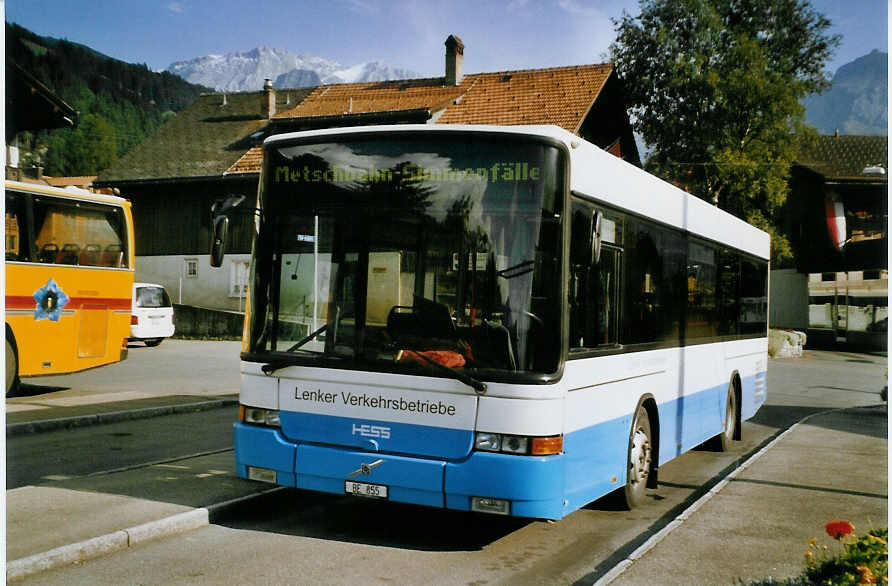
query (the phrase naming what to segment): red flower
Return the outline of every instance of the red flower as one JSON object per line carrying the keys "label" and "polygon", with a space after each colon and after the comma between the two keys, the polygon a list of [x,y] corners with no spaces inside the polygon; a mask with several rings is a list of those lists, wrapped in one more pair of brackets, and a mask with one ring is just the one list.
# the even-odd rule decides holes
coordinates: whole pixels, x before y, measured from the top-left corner
{"label": "red flower", "polygon": [[851,522],[843,520],[838,520],[836,521],[832,521],[826,524],[825,529],[828,535],[839,541],[843,536],[851,534],[854,532],[854,527]]}

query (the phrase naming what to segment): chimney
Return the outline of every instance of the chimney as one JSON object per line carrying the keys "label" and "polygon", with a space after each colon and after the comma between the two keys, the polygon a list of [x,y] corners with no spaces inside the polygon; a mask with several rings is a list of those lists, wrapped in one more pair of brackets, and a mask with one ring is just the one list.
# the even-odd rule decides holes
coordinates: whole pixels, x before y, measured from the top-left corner
{"label": "chimney", "polygon": [[454,35],[450,35],[445,42],[446,49],[445,66],[445,85],[455,86],[460,84],[463,77],[463,54],[464,46],[461,40]]}
{"label": "chimney", "polygon": [[276,92],[273,87],[271,79],[267,78],[264,81],[263,89],[264,93],[262,111],[263,116],[270,120],[276,113]]}

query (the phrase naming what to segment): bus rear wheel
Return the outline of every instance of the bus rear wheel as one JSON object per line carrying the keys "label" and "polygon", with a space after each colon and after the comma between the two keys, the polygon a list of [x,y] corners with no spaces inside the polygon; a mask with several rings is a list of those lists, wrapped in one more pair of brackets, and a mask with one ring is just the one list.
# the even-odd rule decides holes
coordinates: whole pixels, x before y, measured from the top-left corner
{"label": "bus rear wheel", "polygon": [[722,432],[711,438],[707,443],[707,448],[719,452],[725,452],[730,450],[737,430],[738,412],[739,407],[733,381],[728,387]]}
{"label": "bus rear wheel", "polygon": [[629,441],[626,484],[624,488],[624,503],[627,508],[631,509],[643,504],[649,476],[652,470],[653,460],[653,447],[651,427],[648,412],[644,406],[639,406],[636,412],[631,430]]}
{"label": "bus rear wheel", "polygon": [[7,331],[6,340],[6,369],[5,374],[6,386],[5,396],[9,396],[17,389],[19,382],[18,359],[16,348]]}

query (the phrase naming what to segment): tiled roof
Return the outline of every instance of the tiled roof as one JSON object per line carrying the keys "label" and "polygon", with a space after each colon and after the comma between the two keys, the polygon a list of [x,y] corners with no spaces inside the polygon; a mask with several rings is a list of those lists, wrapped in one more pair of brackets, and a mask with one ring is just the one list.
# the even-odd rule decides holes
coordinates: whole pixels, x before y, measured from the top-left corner
{"label": "tiled roof", "polygon": [[437,123],[516,125],[521,124],[555,124],[571,132],[577,132],[607,79],[612,71],[612,65],[604,64],[478,74],[467,76],[462,85],[471,79],[472,83],[459,102],[449,107]]}
{"label": "tiled roof", "polygon": [[465,75],[458,86],[444,85],[444,78],[437,78],[325,85],[301,90],[277,90],[277,110],[272,123],[261,115],[263,92],[227,94],[224,104],[223,94],[205,95],[99,176],[99,182],[199,177],[258,173],[261,161],[260,140],[265,134],[286,129],[290,120],[293,127],[319,127],[363,123],[348,118],[368,118],[368,123],[391,123],[418,118],[439,123],[511,125],[528,124],[554,124],[574,133],[578,131],[613,70],[609,63],[541,69],[472,74]]}
{"label": "tiled roof", "polygon": [[[202,95],[192,104],[166,123],[154,134],[132,149],[114,165],[100,174],[97,182],[111,182],[220,176],[260,140],[257,134],[265,129],[269,121],[262,116],[263,92],[212,94]],[[277,91],[278,108],[287,102],[297,103],[312,90],[306,89]]]}
{"label": "tiled roof", "polygon": [[[294,108],[277,112],[276,120],[425,109],[433,114],[445,110],[436,123],[509,125],[530,124],[554,124],[576,133],[612,71],[612,65],[584,65],[544,69],[475,74],[466,75],[458,86],[445,86],[443,78],[327,85],[318,87],[302,102]],[[260,172],[261,149],[251,149],[227,170],[226,174]]]}
{"label": "tiled roof", "polygon": [[459,86],[443,86],[443,78],[324,85],[318,87],[302,102],[294,108],[276,113],[275,118],[296,118],[424,109],[436,111],[445,107],[462,94],[472,83],[467,80]]}
{"label": "tiled roof", "polygon": [[862,173],[866,167],[879,166],[888,171],[888,136],[832,135],[818,136],[814,144],[800,152],[797,163],[822,175],[827,179],[872,180],[887,181],[887,175],[872,175]]}
{"label": "tiled roof", "polygon": [[224,175],[252,173],[256,173],[260,170],[262,158],[262,147],[258,145],[251,148],[244,154],[224,172]]}

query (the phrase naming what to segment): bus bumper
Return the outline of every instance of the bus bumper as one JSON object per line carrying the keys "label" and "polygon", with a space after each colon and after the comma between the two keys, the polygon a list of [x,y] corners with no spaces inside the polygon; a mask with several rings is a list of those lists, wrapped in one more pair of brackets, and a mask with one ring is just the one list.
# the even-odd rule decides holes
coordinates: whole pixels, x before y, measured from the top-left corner
{"label": "bus bumper", "polygon": [[239,477],[260,479],[281,485],[335,494],[345,494],[347,480],[387,487],[387,499],[398,502],[469,511],[472,497],[509,501],[509,515],[523,517],[559,519],[566,513],[562,495],[563,483],[563,456],[531,457],[481,452],[475,452],[459,462],[379,453],[346,448],[290,442],[276,429],[236,423],[234,437],[236,467]]}

